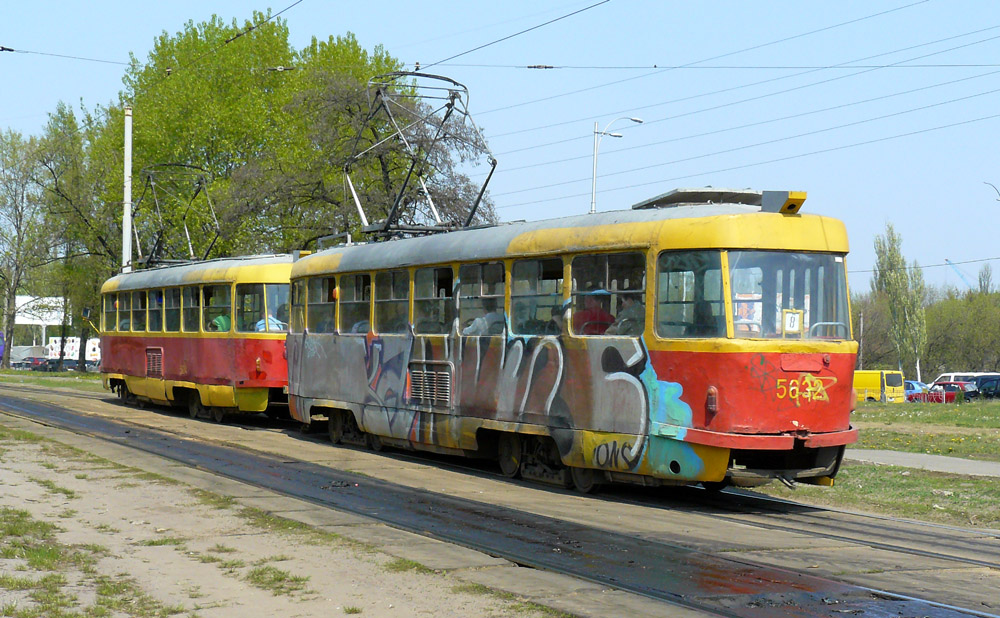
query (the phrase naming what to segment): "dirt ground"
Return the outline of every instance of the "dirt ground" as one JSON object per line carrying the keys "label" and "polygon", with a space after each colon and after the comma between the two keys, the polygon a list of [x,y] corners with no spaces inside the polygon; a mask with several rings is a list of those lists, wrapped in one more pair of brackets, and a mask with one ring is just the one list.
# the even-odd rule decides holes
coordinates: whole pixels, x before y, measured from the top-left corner
{"label": "dirt ground", "polygon": [[555,616],[564,614],[449,577],[410,561],[398,559],[346,538],[273,517],[216,495],[6,427],[0,419],[0,616],[88,617],[92,616],[301,617],[349,615],[378,616]]}

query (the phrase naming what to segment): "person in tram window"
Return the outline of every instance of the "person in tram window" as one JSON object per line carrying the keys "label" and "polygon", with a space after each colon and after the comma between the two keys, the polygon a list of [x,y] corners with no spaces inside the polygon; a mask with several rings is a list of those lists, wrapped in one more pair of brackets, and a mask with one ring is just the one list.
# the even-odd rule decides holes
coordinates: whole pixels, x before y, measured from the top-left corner
{"label": "person in tram window", "polygon": [[463,329],[462,334],[466,336],[478,336],[501,333],[503,330],[505,319],[502,309],[498,308],[496,299],[492,297],[485,297],[483,300],[483,307],[486,312],[484,315],[476,318],[467,327]]}
{"label": "person in tram window", "polygon": [[229,332],[231,325],[231,320],[228,314],[223,314],[218,316],[211,321],[211,330],[218,332]]}
{"label": "person in tram window", "polygon": [[615,317],[604,308],[604,302],[610,298],[610,293],[603,289],[597,289],[583,294],[584,309],[574,312],[573,319],[574,333],[588,335],[602,335],[615,321]]}
{"label": "person in tram window", "polygon": [[645,309],[640,295],[636,294],[623,294],[621,297],[622,303],[622,307],[617,316],[614,323],[605,331],[605,334],[635,336],[640,335],[644,329]]}
{"label": "person in tram window", "polygon": [[269,310],[265,318],[260,319],[255,326],[255,330],[260,332],[265,331],[282,331],[286,329],[286,325],[273,316]]}

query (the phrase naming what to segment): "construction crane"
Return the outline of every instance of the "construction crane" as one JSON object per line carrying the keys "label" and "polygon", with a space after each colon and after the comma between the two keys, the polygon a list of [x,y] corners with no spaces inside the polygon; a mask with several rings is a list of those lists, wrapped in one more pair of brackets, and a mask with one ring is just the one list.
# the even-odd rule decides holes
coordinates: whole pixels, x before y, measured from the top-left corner
{"label": "construction crane", "polygon": [[962,281],[966,284],[969,289],[976,289],[973,285],[964,274],[953,262],[946,258],[945,261],[958,275]]}

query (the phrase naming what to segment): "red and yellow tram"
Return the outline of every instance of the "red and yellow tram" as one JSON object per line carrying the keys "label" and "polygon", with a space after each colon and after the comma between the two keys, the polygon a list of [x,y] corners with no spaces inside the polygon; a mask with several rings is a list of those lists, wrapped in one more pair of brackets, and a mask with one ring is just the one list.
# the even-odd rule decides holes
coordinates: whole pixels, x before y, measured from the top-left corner
{"label": "red and yellow tram", "polygon": [[378,243],[333,248],[299,259],[292,269],[290,332],[288,336],[290,414],[301,423],[326,420],[332,440],[497,458],[503,473],[573,485],[584,491],[609,480],[654,484],[754,485],[774,479],[831,485],[846,447],[858,437],[849,420],[855,401],[851,385],[857,345],[852,339],[845,259],[849,243],[841,221],[799,212],[805,193],[705,190],[671,192],[622,211],[502,225]]}
{"label": "red and yellow tram", "polygon": [[289,277],[293,259],[289,254],[222,259],[161,267],[121,274],[106,281],[102,288],[101,344],[102,352],[101,370],[105,387],[119,394],[127,402],[148,402],[186,406],[192,417],[210,415],[220,423],[226,414],[238,412],[282,412],[278,407],[287,404],[287,364],[284,347],[288,318]]}

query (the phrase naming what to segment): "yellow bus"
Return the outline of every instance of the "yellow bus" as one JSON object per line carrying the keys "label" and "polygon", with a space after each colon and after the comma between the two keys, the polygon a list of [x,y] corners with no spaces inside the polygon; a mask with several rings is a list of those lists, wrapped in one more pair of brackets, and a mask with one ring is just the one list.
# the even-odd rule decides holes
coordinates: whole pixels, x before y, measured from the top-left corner
{"label": "yellow bus", "polygon": [[575,486],[582,491],[613,481],[653,484],[755,485],[774,479],[831,485],[846,446],[857,438],[848,418],[856,403],[851,383],[858,344],[852,339],[845,261],[849,243],[841,221],[798,212],[805,193],[706,190],[673,191],[620,211],[499,225],[375,243],[334,247],[300,259],[292,267],[291,330],[288,338],[290,414],[302,423],[325,422],[333,441],[495,458],[503,474]]}

